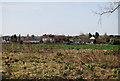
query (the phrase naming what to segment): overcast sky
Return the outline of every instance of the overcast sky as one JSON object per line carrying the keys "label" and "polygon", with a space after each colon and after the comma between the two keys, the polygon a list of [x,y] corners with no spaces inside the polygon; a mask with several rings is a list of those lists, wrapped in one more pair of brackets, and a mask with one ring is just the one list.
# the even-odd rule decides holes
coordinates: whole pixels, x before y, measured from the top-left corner
{"label": "overcast sky", "polygon": [[32,34],[36,35],[51,34],[57,34],[74,35],[78,35],[82,33],[93,33],[98,32],[101,34],[107,33],[108,34],[118,34],[118,15],[117,11],[115,12],[111,15],[105,15],[102,17],[101,24],[98,24],[99,16],[93,13],[92,11],[98,11],[100,6],[104,6],[108,3],[94,2],[4,2],[2,5],[2,35],[8,35],[17,34],[25,35],[29,34],[32,35]]}

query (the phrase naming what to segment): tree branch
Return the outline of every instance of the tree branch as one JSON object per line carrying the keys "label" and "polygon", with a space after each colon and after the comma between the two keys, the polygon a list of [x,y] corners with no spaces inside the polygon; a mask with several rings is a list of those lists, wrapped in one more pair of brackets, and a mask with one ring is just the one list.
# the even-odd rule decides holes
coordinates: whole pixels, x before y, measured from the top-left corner
{"label": "tree branch", "polygon": [[116,11],[120,6],[120,4],[118,5],[114,8],[111,10],[105,11],[100,12],[102,13],[93,12],[96,14],[100,15],[100,16],[107,13],[112,13]]}

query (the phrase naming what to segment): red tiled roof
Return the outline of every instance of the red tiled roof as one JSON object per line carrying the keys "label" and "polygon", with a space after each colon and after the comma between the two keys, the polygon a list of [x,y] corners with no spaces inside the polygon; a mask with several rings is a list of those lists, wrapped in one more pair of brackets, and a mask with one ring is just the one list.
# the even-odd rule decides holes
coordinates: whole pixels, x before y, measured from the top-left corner
{"label": "red tiled roof", "polygon": [[64,35],[44,35],[38,38],[52,38],[59,39],[63,39],[68,38]]}

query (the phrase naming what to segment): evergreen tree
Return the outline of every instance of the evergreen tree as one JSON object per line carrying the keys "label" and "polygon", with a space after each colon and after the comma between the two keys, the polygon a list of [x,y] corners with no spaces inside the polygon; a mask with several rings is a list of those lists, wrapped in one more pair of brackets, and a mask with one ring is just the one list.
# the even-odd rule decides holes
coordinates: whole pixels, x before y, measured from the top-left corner
{"label": "evergreen tree", "polygon": [[96,40],[99,36],[99,33],[97,31],[95,34],[95,35]]}

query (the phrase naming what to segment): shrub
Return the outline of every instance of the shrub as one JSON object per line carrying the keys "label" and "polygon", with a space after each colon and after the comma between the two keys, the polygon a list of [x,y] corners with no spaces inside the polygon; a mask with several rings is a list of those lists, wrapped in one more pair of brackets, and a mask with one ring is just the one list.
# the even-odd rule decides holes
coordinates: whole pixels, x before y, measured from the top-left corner
{"label": "shrub", "polygon": [[110,44],[116,45],[120,45],[120,40],[111,39],[109,43]]}

